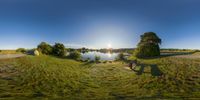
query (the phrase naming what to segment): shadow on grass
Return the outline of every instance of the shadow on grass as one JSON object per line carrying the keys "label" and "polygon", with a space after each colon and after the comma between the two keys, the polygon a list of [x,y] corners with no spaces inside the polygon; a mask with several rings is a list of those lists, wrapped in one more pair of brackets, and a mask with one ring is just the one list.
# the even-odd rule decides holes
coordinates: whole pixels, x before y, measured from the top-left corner
{"label": "shadow on grass", "polygon": [[158,66],[154,64],[155,65],[151,65],[151,75],[154,76],[161,76],[162,75],[162,71],[158,68]]}
{"label": "shadow on grass", "polygon": [[81,65],[84,66],[91,67],[95,62],[89,61],[90,62],[85,62]]}
{"label": "shadow on grass", "polygon": [[[161,76],[162,75],[162,71],[160,70],[156,64],[148,65],[149,64],[141,64],[137,66],[140,66],[140,69],[138,70],[133,69],[134,73],[135,71],[137,75],[142,75],[144,73],[151,73],[152,76]],[[150,66],[151,69],[150,72],[144,72],[145,67],[147,67]]]}
{"label": "shadow on grass", "polygon": [[143,75],[141,74],[144,73],[145,64],[140,64],[139,67],[140,65],[140,69],[138,71],[134,69],[132,70],[138,73],[135,74],[139,75]]}

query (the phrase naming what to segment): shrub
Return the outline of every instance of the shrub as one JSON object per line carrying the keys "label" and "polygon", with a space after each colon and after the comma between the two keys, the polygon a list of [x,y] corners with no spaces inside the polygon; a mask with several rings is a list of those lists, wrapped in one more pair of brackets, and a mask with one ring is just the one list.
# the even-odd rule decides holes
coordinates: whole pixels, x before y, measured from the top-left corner
{"label": "shrub", "polygon": [[80,52],[76,51],[71,52],[69,54],[69,58],[77,60],[81,58],[81,56]]}
{"label": "shrub", "polygon": [[63,44],[59,43],[55,43],[55,45],[53,47],[53,54],[56,56],[61,56],[59,57],[65,56],[66,52],[65,51],[65,46]]}
{"label": "shrub", "polygon": [[120,52],[122,53],[119,53],[116,59],[117,60],[125,60],[125,56],[124,53]]}
{"label": "shrub", "polygon": [[38,46],[37,48],[42,54],[46,54],[47,55],[52,54],[52,46],[45,42],[41,42]]}
{"label": "shrub", "polygon": [[100,56],[95,56],[95,62],[100,62]]}
{"label": "shrub", "polygon": [[[196,50],[193,52],[200,52],[200,50]],[[1,49],[0,51],[1,53]]]}
{"label": "shrub", "polygon": [[27,50],[23,48],[19,48],[15,51],[18,52],[25,53],[26,51]]}

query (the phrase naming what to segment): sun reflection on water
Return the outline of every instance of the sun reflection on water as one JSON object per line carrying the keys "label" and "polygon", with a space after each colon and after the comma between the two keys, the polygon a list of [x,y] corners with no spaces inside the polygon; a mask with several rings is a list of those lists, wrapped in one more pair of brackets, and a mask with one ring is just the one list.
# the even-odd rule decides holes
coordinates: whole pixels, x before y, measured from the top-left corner
{"label": "sun reflection on water", "polygon": [[107,55],[110,59],[111,56],[111,53],[109,52],[108,51]]}

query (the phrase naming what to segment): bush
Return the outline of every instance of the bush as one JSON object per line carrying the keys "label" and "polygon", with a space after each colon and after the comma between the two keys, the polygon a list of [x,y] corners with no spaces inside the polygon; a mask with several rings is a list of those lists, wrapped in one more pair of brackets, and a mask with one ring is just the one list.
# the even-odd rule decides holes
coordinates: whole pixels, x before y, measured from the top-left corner
{"label": "bush", "polygon": [[52,46],[45,42],[41,42],[38,46],[37,48],[42,54],[46,54],[47,55],[52,54]]}
{"label": "bush", "polygon": [[120,52],[122,53],[119,53],[116,59],[117,60],[125,60],[125,56],[124,53]]}
{"label": "bush", "polygon": [[27,50],[23,48],[19,48],[15,51],[18,52],[25,53],[26,51]]}
{"label": "bush", "polygon": [[53,54],[56,56],[60,56],[61,57],[65,56],[66,52],[65,51],[65,46],[63,44],[59,43],[55,43],[55,45],[53,47]]}
{"label": "bush", "polygon": [[95,62],[100,62],[100,56],[95,56]]}
{"label": "bush", "polygon": [[81,56],[80,52],[76,51],[71,52],[69,54],[69,58],[73,59],[78,60],[82,57]]}
{"label": "bush", "polygon": [[[196,50],[193,52],[200,52],[200,50]],[[1,49],[0,51],[1,53]]]}

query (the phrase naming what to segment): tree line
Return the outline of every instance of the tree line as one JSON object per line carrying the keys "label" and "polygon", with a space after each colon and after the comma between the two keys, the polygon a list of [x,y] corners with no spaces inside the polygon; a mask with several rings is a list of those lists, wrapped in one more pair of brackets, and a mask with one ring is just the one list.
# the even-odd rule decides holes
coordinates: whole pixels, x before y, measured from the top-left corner
{"label": "tree line", "polygon": [[[155,34],[157,33],[151,32],[147,32],[140,36],[140,38],[141,38],[138,44],[136,49],[130,49],[132,48],[126,49],[114,49],[111,51],[116,52],[127,52],[131,53],[133,51],[134,56],[136,56],[138,58],[142,58],[151,57],[160,56],[160,49],[159,45],[161,44],[161,39]],[[37,50],[40,54],[48,55],[52,55],[62,57],[66,55],[66,51],[69,51],[68,57],[71,58],[76,59],[80,59],[81,57],[81,56],[80,52],[82,51],[86,52],[91,50],[84,47],[80,49],[66,49],[64,45],[65,44],[60,43],[56,43],[53,45],[51,45],[45,42],[41,42],[37,47],[36,51]],[[18,52],[26,52],[26,50],[22,48],[17,49]],[[103,51],[107,52],[107,49],[101,49],[98,51],[105,52]]]}

